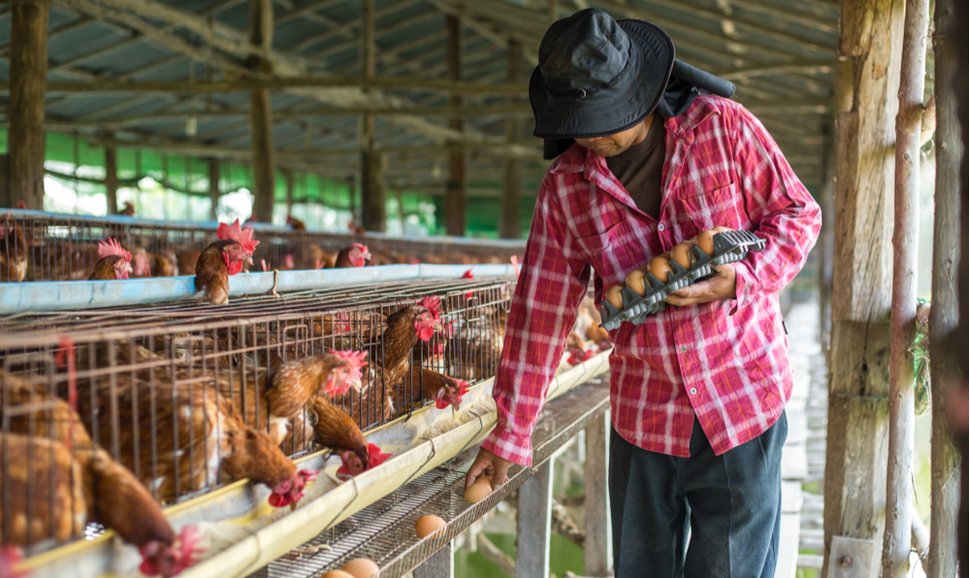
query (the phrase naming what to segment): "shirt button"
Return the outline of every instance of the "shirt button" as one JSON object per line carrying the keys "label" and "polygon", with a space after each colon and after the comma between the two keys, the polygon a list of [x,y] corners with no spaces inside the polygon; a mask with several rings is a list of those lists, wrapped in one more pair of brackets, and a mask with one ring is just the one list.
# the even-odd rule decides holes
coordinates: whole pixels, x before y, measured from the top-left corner
{"label": "shirt button", "polygon": [[665,226],[662,224],[661,223],[658,227],[658,231],[661,232],[662,232],[665,230]]}
{"label": "shirt button", "polygon": [[693,387],[691,389],[690,387],[689,393],[692,395],[696,395],[697,393],[697,389]]}
{"label": "shirt button", "polygon": [[687,347],[685,346],[681,346],[680,351],[683,353],[687,351]]}

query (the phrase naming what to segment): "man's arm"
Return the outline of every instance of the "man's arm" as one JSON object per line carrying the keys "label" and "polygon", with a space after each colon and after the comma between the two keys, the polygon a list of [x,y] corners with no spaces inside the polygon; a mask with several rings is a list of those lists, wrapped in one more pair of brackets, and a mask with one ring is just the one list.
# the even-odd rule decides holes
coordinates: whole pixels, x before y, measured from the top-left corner
{"label": "man's arm", "polygon": [[554,376],[564,349],[566,337],[574,323],[578,306],[586,293],[590,276],[590,268],[571,240],[551,178],[547,176],[540,190],[520,274],[510,309],[502,354],[493,390],[498,412],[498,424],[482,445],[482,451],[466,479],[469,485],[488,467],[492,468],[494,486],[502,483],[510,461],[529,466],[532,456],[531,435],[544,402],[548,385]]}

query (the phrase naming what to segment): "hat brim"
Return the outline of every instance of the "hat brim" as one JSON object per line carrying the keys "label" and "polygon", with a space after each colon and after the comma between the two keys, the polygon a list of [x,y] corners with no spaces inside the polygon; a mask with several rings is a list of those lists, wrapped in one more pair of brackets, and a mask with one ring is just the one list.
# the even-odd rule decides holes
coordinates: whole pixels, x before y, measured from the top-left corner
{"label": "hat brim", "polygon": [[617,133],[635,126],[656,109],[669,79],[675,57],[675,49],[672,41],[665,31],[649,22],[633,19],[622,19],[616,21],[639,49],[642,56],[637,87],[607,107],[589,107],[579,99],[566,105],[554,103],[545,87],[538,66],[530,78],[529,96],[536,121],[534,136],[547,139],[593,138]]}

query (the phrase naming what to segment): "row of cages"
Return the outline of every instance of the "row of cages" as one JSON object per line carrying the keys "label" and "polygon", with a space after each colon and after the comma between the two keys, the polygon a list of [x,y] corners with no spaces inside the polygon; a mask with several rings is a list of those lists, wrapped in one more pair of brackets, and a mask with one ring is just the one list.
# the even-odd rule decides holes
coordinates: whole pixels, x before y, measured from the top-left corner
{"label": "row of cages", "polygon": [[[87,278],[98,259],[97,243],[113,237],[133,255],[133,277],[195,275],[195,264],[205,247],[217,240],[215,226],[208,224],[165,223],[115,217],[108,219],[8,210],[0,223],[0,282],[82,280]],[[513,243],[459,242],[441,238],[405,239],[373,235],[324,233],[262,226],[257,224],[255,238],[261,242],[253,255],[256,268],[287,270],[302,270],[333,266],[336,254],[355,243],[365,244],[372,255],[369,265],[429,263],[444,264],[507,263],[513,255],[521,256],[525,244]]]}
{"label": "row of cages", "polygon": [[319,450],[355,453],[366,461],[368,448],[360,455],[361,433],[433,402],[443,411],[460,399],[465,387],[494,376],[501,350],[515,278],[502,277],[390,283],[243,298],[219,309],[186,302],[160,305],[12,315],[0,318],[0,411],[0,494],[2,543],[23,547],[29,555],[81,538],[94,522],[110,528],[111,508],[122,508],[84,485],[95,474],[101,487],[112,482],[105,469],[92,466],[92,447],[103,453],[141,483],[156,505],[179,503],[244,477],[277,491],[295,470],[294,459]]}

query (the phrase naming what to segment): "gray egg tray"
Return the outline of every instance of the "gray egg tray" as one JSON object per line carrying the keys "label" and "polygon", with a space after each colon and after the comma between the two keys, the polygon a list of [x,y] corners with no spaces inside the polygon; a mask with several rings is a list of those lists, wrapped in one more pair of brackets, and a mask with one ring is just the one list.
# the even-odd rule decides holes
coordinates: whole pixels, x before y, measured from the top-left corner
{"label": "gray egg tray", "polygon": [[664,284],[650,273],[645,274],[646,293],[642,297],[628,287],[624,287],[621,291],[623,307],[618,309],[605,300],[600,304],[601,327],[610,330],[618,328],[621,322],[626,321],[636,324],[642,324],[648,315],[664,310],[666,305],[664,301],[669,294],[712,274],[714,268],[727,263],[739,261],[745,258],[748,252],[762,250],[766,245],[766,241],[747,231],[727,231],[713,235],[714,255],[710,256],[696,246],[690,249],[693,265],[689,271],[672,259],[669,263],[673,273],[668,274],[668,282]]}

